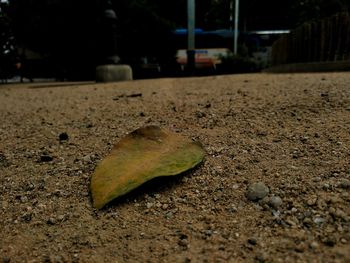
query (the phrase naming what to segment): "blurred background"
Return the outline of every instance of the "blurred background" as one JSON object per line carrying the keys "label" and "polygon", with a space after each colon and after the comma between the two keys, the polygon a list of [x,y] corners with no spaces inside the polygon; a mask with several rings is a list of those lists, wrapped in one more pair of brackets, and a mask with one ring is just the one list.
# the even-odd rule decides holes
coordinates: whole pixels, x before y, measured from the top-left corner
{"label": "blurred background", "polygon": [[[349,0],[259,0],[250,0],[240,1],[239,7],[238,42],[237,54],[233,54],[234,24],[234,0],[202,0],[196,2],[195,34],[196,38],[196,60],[197,74],[227,74],[247,72],[257,72],[274,65],[291,63],[348,60],[350,41],[350,22],[348,13],[350,5]],[[96,67],[99,63],[104,46],[101,42],[101,19],[105,6],[103,0],[0,0],[0,78],[2,82],[13,81],[32,81],[36,79],[51,79],[59,81],[94,80]],[[111,0],[112,7],[118,17],[117,34],[118,54],[123,64],[128,64],[133,68],[134,78],[185,76],[187,37],[187,0]]]}

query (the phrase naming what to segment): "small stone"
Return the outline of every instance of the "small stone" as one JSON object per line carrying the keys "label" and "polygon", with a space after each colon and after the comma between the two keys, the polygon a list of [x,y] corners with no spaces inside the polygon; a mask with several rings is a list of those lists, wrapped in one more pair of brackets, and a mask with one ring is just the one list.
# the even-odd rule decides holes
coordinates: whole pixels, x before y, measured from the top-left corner
{"label": "small stone", "polygon": [[167,219],[171,219],[173,217],[173,213],[171,212],[167,212],[165,215],[166,220]]}
{"label": "small stone", "polygon": [[268,205],[269,205],[271,200],[272,199],[268,196],[265,196],[264,198],[259,201],[259,204],[263,205],[261,206]]}
{"label": "small stone", "polygon": [[133,94],[126,95],[126,97],[133,98],[138,97],[142,97],[142,93],[131,93]]}
{"label": "small stone", "polygon": [[61,263],[63,263],[67,261],[61,256],[52,256],[50,260],[50,262]]}
{"label": "small stone", "polygon": [[329,237],[325,239],[324,238],[323,243],[326,245],[332,247],[336,244],[336,239],[331,237]]}
{"label": "small stone", "polygon": [[312,225],[312,220],[309,218],[304,218],[303,223],[306,227],[311,227]]}
{"label": "small stone", "polygon": [[315,241],[313,241],[312,243],[311,241],[310,248],[313,249],[318,249],[319,248],[319,244]]}
{"label": "small stone", "polygon": [[90,155],[87,155],[83,157],[82,160],[86,163],[90,163],[92,160]]}
{"label": "small stone", "polygon": [[291,209],[291,211],[293,214],[298,212],[298,209],[294,207]]}
{"label": "small stone", "polygon": [[7,209],[9,205],[8,201],[2,201],[2,207],[3,209]]}
{"label": "small stone", "polygon": [[325,219],[321,217],[315,217],[313,221],[314,221],[314,223],[318,225],[326,222],[326,219]]}
{"label": "small stone", "polygon": [[8,167],[9,165],[9,163],[5,155],[4,155],[0,153],[0,167]]}
{"label": "small stone", "polygon": [[341,179],[338,185],[339,188],[348,189],[350,189],[350,180],[349,180],[345,178],[344,178],[342,179]]}
{"label": "small stone", "polygon": [[64,215],[59,215],[57,218],[58,221],[64,221],[65,217]]}
{"label": "small stone", "polygon": [[331,186],[327,183],[326,182],[323,186],[324,191],[325,190],[329,190]]}
{"label": "small stone", "polygon": [[178,242],[179,245],[184,247],[188,247],[189,242],[188,240],[188,236],[185,234],[181,234]]}
{"label": "small stone", "polygon": [[280,211],[276,210],[272,210],[272,214],[277,220],[279,218],[281,214]]}
{"label": "small stone", "polygon": [[28,197],[26,196],[21,196],[20,199],[22,203],[24,203],[28,202]]}
{"label": "small stone", "polygon": [[333,212],[330,212],[333,217],[341,219],[346,222],[350,221],[349,217],[347,215],[344,211],[340,209],[336,209],[335,212],[331,213]]}
{"label": "small stone", "polygon": [[61,141],[65,141],[69,139],[69,137],[67,133],[66,132],[62,132],[64,133],[59,134],[59,140]]}
{"label": "small stone", "polygon": [[248,188],[247,193],[246,195],[249,200],[254,201],[261,199],[268,195],[269,191],[269,189],[265,184],[261,182],[251,184]]}
{"label": "small stone", "polygon": [[261,263],[268,262],[268,255],[264,253],[260,254],[259,254],[255,256],[255,260],[257,263]]}
{"label": "small stone", "polygon": [[211,107],[211,103],[208,102],[205,106],[205,108],[210,108]]}
{"label": "small stone", "polygon": [[26,222],[30,222],[32,219],[32,214],[30,213],[24,213],[21,218],[22,218],[22,220]]}
{"label": "small stone", "polygon": [[146,205],[147,209],[148,209],[152,208],[154,204],[153,203],[147,202]]}
{"label": "small stone", "polygon": [[48,219],[47,224],[51,225],[55,225],[56,224],[56,220],[55,219],[51,217],[51,218]]}
{"label": "small stone", "polygon": [[178,242],[179,245],[184,247],[188,246],[188,240],[186,239],[180,239]]}
{"label": "small stone", "polygon": [[206,114],[204,112],[198,111],[195,113],[197,118],[202,118],[206,116]]}
{"label": "small stone", "polygon": [[290,219],[286,219],[285,222],[289,225],[293,227],[295,227],[297,225],[295,221],[294,223],[294,221]]}
{"label": "small stone", "polygon": [[329,209],[329,213],[332,215],[333,214],[335,214],[336,209],[334,207],[330,207]]}
{"label": "small stone", "polygon": [[305,250],[305,246],[302,242],[301,244],[299,244],[295,247],[295,251],[299,253],[303,253]]}
{"label": "small stone", "polygon": [[28,182],[25,186],[25,190],[27,191],[31,191],[35,189],[35,184],[30,182]]}
{"label": "small stone", "polygon": [[247,241],[248,243],[252,245],[256,245],[257,244],[257,240],[254,238],[249,238]]}
{"label": "small stone", "polygon": [[281,206],[283,202],[281,198],[278,196],[272,196],[270,199],[269,204],[273,209],[278,210],[280,206]]}
{"label": "small stone", "polygon": [[47,154],[43,155],[40,157],[40,162],[49,162],[53,161],[53,157],[49,155],[45,155]]}
{"label": "small stone", "polygon": [[317,197],[318,196],[314,195],[312,196],[307,200],[307,204],[310,206],[314,206],[317,202]]}

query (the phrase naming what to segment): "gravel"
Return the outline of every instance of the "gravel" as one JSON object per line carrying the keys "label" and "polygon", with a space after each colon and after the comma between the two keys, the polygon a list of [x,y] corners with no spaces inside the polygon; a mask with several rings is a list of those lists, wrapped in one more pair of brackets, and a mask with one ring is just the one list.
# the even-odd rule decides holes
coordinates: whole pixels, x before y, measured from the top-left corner
{"label": "gravel", "polygon": [[[136,81],[102,84],[89,83],[60,86],[56,83],[33,83],[0,85],[0,262],[252,262],[350,262],[349,235],[350,197],[349,187],[350,171],[350,121],[348,109],[350,105],[350,73],[315,73],[311,74],[252,74]],[[90,178],[98,162],[104,158],[125,134],[145,125],[157,125],[179,133],[201,143],[207,152],[204,162],[198,167],[178,177],[155,180],[111,203],[100,211],[93,209],[89,190]],[[62,133],[67,133],[68,140],[59,140]]]}

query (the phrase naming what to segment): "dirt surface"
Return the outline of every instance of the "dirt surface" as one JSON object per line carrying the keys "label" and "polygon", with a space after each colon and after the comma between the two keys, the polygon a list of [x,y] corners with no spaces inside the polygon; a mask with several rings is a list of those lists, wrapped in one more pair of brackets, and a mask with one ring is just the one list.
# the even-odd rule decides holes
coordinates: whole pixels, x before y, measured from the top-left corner
{"label": "dirt surface", "polygon": [[[324,73],[320,74],[256,74],[175,79],[148,80],[108,84],[91,84],[67,86],[50,86],[33,84],[0,86],[0,262],[250,262],[350,262],[350,73]],[[125,134],[145,125],[158,125],[199,141],[204,145],[207,153],[204,163],[196,169],[178,177],[156,180],[99,210],[93,209],[89,189],[89,181],[96,165]],[[269,188],[268,196],[254,201],[248,199],[251,184],[258,183]]]}

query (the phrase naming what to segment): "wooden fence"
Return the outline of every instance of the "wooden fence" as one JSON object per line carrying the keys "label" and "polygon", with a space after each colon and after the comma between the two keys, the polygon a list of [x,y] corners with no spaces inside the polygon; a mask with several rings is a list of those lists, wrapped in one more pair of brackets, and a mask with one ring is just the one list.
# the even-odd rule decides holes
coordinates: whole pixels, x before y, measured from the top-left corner
{"label": "wooden fence", "polygon": [[311,62],[342,61],[350,59],[350,17],[349,13],[340,13],[323,20],[309,22],[304,24],[291,32],[291,33],[283,36],[274,43],[272,49],[272,66],[283,64],[300,63]]}

